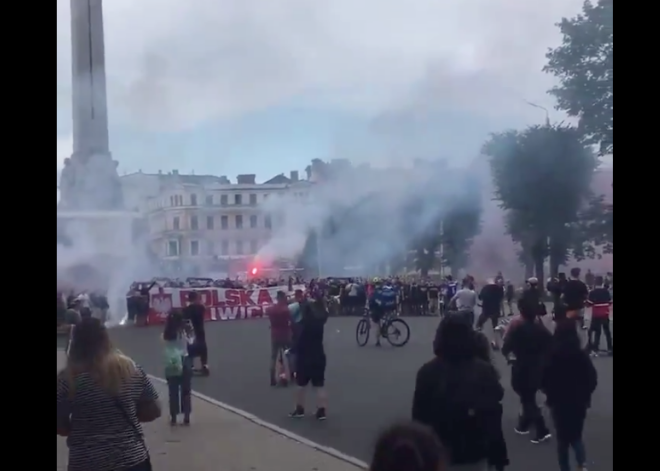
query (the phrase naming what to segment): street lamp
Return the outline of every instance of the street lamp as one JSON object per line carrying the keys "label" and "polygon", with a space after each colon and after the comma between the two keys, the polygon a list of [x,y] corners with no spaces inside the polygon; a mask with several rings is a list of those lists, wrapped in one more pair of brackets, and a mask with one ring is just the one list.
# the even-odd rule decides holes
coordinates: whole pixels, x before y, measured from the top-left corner
{"label": "street lamp", "polygon": [[542,106],[532,102],[525,100],[523,100],[526,104],[532,107],[540,109],[544,111],[545,113],[546,118],[545,123],[546,121],[546,126],[550,127],[550,122],[549,111],[548,109]]}

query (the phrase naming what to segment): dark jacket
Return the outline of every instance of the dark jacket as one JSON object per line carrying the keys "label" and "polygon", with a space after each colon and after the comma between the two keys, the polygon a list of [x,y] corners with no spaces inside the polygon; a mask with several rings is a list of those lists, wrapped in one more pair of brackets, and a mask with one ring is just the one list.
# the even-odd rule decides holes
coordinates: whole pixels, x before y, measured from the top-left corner
{"label": "dark jacket", "polygon": [[501,402],[504,393],[496,370],[492,365],[481,360],[469,360],[451,364],[436,357],[421,367],[417,374],[411,418],[432,428],[449,451],[452,465],[476,463],[488,459],[501,461],[502,457],[506,458],[506,445],[500,441],[501,421]]}
{"label": "dark jacket", "polygon": [[597,372],[587,353],[583,351],[571,352],[563,352],[559,351],[549,356],[543,371],[541,387],[546,396],[548,406],[552,408],[571,409],[579,410],[589,408],[591,401],[591,397],[598,384]]}
{"label": "dark jacket", "polygon": [[552,345],[552,335],[543,325],[537,322],[524,321],[523,323],[515,327],[506,335],[502,351],[504,357],[513,354],[516,359],[512,367],[511,386],[518,394],[522,391],[537,391],[540,387],[543,367]]}

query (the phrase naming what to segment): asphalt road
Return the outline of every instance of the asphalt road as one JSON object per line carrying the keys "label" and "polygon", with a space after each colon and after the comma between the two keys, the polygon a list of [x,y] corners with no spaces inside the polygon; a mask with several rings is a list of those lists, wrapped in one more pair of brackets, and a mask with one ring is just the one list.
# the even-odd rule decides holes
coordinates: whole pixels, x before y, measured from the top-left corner
{"label": "asphalt road", "polygon": [[[332,318],[327,325],[325,343],[328,360],[327,381],[329,396],[329,420],[320,423],[312,419],[294,420],[287,417],[293,406],[293,390],[269,388],[268,365],[270,345],[268,323],[263,320],[251,320],[209,323],[207,329],[211,376],[206,378],[195,378],[193,388],[201,393],[251,413],[265,420],[312,440],[368,462],[376,435],[382,428],[396,420],[409,418],[416,370],[432,356],[432,339],[438,320],[434,318],[405,318],[411,329],[411,340],[404,348],[375,348],[371,339],[369,346],[361,348],[356,345],[355,334],[356,318]],[[590,466],[605,471],[613,470],[613,358],[602,357],[594,360],[599,374],[599,386],[594,396],[584,435]],[[510,471],[556,471],[557,466],[554,440],[535,446],[525,437],[518,436],[513,432],[519,408],[516,395],[509,389],[510,375],[503,358],[497,354],[497,364],[506,387],[504,427],[511,461]],[[112,336],[117,346],[137,361],[151,374],[162,377],[161,329],[155,327],[142,328],[126,328],[114,330]],[[313,411],[313,398],[309,397],[308,410]]]}

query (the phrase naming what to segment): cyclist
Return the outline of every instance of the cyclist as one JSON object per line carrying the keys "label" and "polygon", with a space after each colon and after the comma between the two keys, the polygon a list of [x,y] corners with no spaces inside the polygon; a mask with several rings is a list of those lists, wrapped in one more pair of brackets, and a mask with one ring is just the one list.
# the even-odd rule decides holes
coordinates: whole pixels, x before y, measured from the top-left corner
{"label": "cyclist", "polygon": [[376,346],[380,346],[381,330],[381,321],[385,315],[396,311],[397,307],[397,291],[388,283],[384,283],[378,278],[374,278],[373,283],[373,291],[369,298],[368,305],[372,324],[375,328],[376,332]]}

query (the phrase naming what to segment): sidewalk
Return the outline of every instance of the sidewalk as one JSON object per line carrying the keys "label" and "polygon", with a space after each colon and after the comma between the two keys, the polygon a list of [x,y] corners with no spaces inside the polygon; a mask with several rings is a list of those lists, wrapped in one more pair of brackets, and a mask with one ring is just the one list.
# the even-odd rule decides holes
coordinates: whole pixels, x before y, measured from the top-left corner
{"label": "sidewalk", "polygon": [[[151,456],[154,471],[263,471],[361,471],[358,467],[269,430],[201,399],[193,398],[193,424],[189,427],[170,427],[167,421],[166,414],[154,423],[144,424],[144,429]],[[64,437],[57,437],[57,471],[65,471],[68,453]],[[167,395],[166,388],[159,382],[154,382],[164,406]],[[58,372],[62,367],[64,360],[62,352],[58,351]]]}

